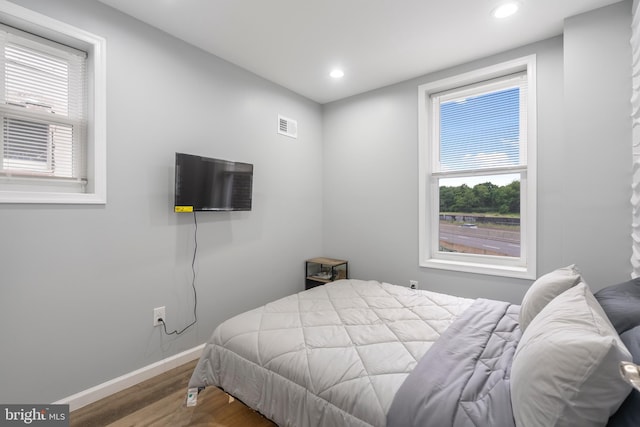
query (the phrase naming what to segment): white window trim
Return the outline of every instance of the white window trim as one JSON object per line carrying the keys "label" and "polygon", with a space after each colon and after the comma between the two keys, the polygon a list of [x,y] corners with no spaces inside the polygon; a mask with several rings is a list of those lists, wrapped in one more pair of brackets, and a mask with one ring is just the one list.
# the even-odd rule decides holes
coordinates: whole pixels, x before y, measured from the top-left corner
{"label": "white window trim", "polygon": [[106,182],[106,42],[103,38],[5,0],[0,0],[0,21],[14,27],[70,46],[88,52],[87,74],[89,78],[88,85],[89,97],[88,101],[87,152],[87,168],[88,182],[86,192],[82,193],[19,191],[0,191],[0,203],[41,203],[64,204],[105,204],[107,195]]}
{"label": "white window trim", "polygon": [[[536,279],[536,181],[537,162],[536,77],[536,55],[528,56],[419,86],[418,90],[419,100],[419,261],[420,267],[440,269],[527,279]],[[500,257],[466,254],[457,254],[450,256],[434,250],[433,237],[438,235],[438,220],[431,207],[438,206],[439,188],[432,181],[432,135],[430,123],[432,119],[432,111],[431,95],[437,93],[526,70],[528,80],[527,155],[527,171],[521,182],[521,223],[522,229],[521,258]]]}

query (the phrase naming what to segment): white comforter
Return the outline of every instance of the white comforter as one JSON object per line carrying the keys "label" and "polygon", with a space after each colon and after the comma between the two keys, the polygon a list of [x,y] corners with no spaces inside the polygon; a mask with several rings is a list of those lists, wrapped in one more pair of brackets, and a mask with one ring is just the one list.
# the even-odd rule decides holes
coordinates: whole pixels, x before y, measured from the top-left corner
{"label": "white comforter", "polygon": [[371,281],[342,280],[289,296],[229,319],[216,328],[205,349],[190,381],[189,387],[218,386],[280,425],[300,427],[310,426],[385,426],[387,412],[395,394],[408,374],[432,344],[460,313],[470,306],[474,300]]}

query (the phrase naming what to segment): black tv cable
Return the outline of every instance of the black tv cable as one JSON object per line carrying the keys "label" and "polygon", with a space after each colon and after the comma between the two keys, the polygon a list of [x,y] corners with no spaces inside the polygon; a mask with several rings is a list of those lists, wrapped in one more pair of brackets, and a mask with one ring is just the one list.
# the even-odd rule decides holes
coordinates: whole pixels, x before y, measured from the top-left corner
{"label": "black tv cable", "polygon": [[197,323],[197,290],[195,285],[196,277],[195,264],[198,246],[197,235],[198,228],[196,212],[194,209],[193,213],[194,225],[194,248],[191,266],[192,274],[192,283],[191,283],[194,295],[194,303],[193,310],[194,320],[188,325],[179,331],[177,329],[171,332],[167,332],[167,326],[163,319],[159,319],[159,322],[163,324],[164,333],[167,335],[179,335],[186,331],[189,328]]}

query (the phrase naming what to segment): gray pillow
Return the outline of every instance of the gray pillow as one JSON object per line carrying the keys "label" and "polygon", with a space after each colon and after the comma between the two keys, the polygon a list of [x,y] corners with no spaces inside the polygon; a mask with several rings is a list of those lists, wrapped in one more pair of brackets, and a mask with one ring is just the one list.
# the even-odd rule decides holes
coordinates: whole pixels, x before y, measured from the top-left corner
{"label": "gray pillow", "polygon": [[555,270],[538,278],[530,287],[526,293],[522,302],[519,320],[523,333],[535,316],[553,299],[568,289],[578,284],[582,279],[580,274],[574,264]]}
{"label": "gray pillow", "polygon": [[595,293],[595,296],[619,334],[640,325],[640,277],[635,279],[605,288]]}
{"label": "gray pillow", "polygon": [[605,425],[608,419],[618,408],[632,389],[619,375],[619,362],[625,360],[630,360],[631,356],[593,295],[585,283],[580,283],[555,298],[540,311],[523,334],[515,353],[511,373],[511,398],[516,425],[531,427],[551,427],[570,426],[593,427]]}
{"label": "gray pillow", "polygon": [[[640,392],[634,389],[629,395],[617,411],[609,420],[607,427],[636,427],[640,426]],[[621,336],[622,340],[631,353],[634,363],[640,364],[640,325],[625,332]]]}

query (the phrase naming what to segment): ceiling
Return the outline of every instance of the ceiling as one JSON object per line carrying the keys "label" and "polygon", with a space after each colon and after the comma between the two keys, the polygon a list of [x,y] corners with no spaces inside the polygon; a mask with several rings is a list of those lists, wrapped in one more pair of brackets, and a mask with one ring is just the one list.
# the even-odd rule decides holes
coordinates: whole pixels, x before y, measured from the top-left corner
{"label": "ceiling", "polygon": [[[565,18],[621,1],[619,0],[520,0],[520,10],[516,15],[499,21],[491,16],[491,11],[504,0],[138,0],[99,0],[104,3],[215,55],[319,103],[325,103],[402,81],[561,34]],[[341,67],[346,75],[341,79],[333,79],[328,75],[334,67]]]}

